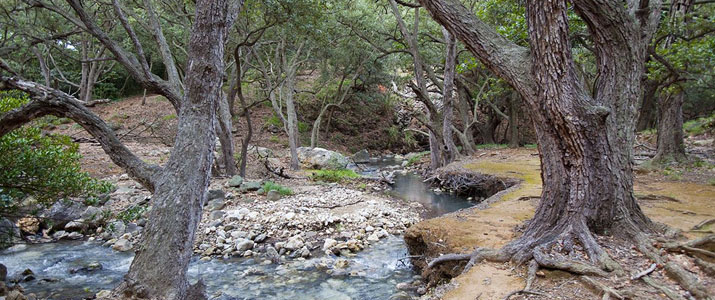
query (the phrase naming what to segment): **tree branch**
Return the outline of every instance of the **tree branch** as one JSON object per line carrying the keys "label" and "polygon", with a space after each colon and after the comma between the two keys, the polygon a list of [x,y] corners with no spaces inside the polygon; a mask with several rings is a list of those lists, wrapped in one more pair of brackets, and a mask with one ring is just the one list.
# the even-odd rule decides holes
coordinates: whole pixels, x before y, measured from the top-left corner
{"label": "tree branch", "polygon": [[158,166],[146,163],[137,157],[119,141],[114,132],[105,122],[88,109],[77,99],[63,92],[33,82],[11,77],[0,76],[0,90],[18,90],[28,93],[33,101],[20,108],[11,111],[0,116],[0,137],[28,122],[40,117],[47,115],[70,118],[85,129],[96,139],[113,162],[124,169],[127,173],[150,191],[154,190],[155,183],[154,176],[162,169]]}

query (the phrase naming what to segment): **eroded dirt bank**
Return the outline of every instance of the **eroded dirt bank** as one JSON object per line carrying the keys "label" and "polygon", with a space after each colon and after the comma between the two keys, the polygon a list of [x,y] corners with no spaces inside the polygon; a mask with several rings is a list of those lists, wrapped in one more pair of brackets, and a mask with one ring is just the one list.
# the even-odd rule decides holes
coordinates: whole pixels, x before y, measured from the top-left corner
{"label": "eroded dirt bank", "polygon": [[[449,168],[465,170],[506,179],[517,179],[519,183],[489,198],[481,205],[417,223],[408,229],[405,236],[411,255],[420,256],[413,262],[423,270],[427,260],[449,253],[471,253],[475,247],[499,248],[517,236],[522,225],[532,217],[541,191],[541,178],[537,150],[521,149],[507,149],[484,152],[449,166]],[[671,181],[656,174],[639,174],[635,182],[635,192],[644,211],[654,221],[664,223],[682,232],[687,238],[697,238],[709,232],[710,228],[693,229],[697,224],[715,217],[715,186],[699,183]],[[470,271],[460,275],[465,262],[443,263],[433,269],[423,271],[423,275],[432,285],[441,284],[427,298],[458,299],[503,299],[512,291],[522,289],[524,285],[525,268],[512,265],[486,262],[475,265]],[[548,291],[548,299],[584,299],[601,298],[599,293],[586,287],[575,277],[560,271],[540,271],[535,284],[538,290]],[[638,271],[647,260],[631,261],[625,268],[629,271]],[[547,297],[530,295],[510,297],[510,299],[547,299]],[[611,251],[617,256],[632,249],[614,247]],[[666,282],[668,278],[657,269],[653,275]],[[649,295],[647,290],[635,288],[634,295]],[[652,295],[651,299],[667,299],[664,294]],[[687,269],[699,276],[696,266]],[[677,286],[673,285],[673,290],[679,291]]]}

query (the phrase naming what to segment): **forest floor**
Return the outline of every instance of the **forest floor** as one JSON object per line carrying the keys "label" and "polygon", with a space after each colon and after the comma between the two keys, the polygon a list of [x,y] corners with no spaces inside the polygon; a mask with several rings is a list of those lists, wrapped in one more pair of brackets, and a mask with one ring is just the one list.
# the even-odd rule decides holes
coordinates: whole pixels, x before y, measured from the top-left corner
{"label": "forest floor", "polygon": [[[526,221],[533,216],[541,190],[540,162],[536,150],[518,149],[488,150],[460,161],[448,167],[501,177],[519,179],[520,183],[486,200],[488,204],[423,221],[408,229],[405,239],[427,257],[434,257],[449,253],[471,253],[475,247],[500,248],[516,237]],[[652,168],[639,169],[635,182],[635,193],[641,207],[652,220],[666,224],[680,231],[685,237],[690,239],[712,234],[713,227],[694,228],[701,222],[715,218],[715,185],[711,182],[715,175],[713,165],[702,167],[672,167],[680,174],[677,178],[671,175],[676,171],[657,170]],[[431,294],[424,298],[461,299],[504,299],[510,292],[522,289],[525,283],[526,271],[525,266],[517,267],[510,263],[498,263],[484,262],[476,265],[467,272],[460,275],[462,267],[454,264],[446,264],[424,272],[423,277],[449,283],[440,286]],[[548,295],[516,295],[509,299],[595,299],[601,297],[600,292],[590,288],[575,276],[561,271],[543,271],[538,272],[532,290]],[[664,295],[640,281],[632,281],[614,276],[600,280],[606,285],[619,290],[629,290],[622,296],[634,299],[667,299]],[[638,252],[628,247],[610,246],[606,250],[620,262],[629,273],[635,274],[648,268],[651,262]],[[715,279],[702,273],[686,255],[670,255],[671,260],[682,262],[686,269],[701,278],[711,294],[715,294]],[[663,270],[659,269],[649,275],[681,295],[685,292],[664,274]],[[603,237],[602,244],[615,245]],[[451,281],[444,279],[456,275]]]}

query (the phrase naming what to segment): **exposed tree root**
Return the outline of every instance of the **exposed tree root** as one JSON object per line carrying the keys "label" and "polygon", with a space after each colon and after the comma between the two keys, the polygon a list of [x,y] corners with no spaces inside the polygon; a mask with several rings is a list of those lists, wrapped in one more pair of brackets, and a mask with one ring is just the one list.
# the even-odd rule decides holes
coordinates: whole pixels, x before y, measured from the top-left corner
{"label": "exposed tree root", "polygon": [[[510,293],[506,298],[522,293],[542,295],[538,292],[534,293],[531,289],[538,267],[561,270],[581,276],[581,280],[602,292],[604,300],[610,298],[625,299],[624,294],[590,277],[595,276],[607,277],[612,274],[624,275],[619,265],[598,245],[593,237],[580,235],[575,239],[571,238],[573,234],[563,234],[551,241],[532,248],[527,255],[531,254],[525,288]],[[655,243],[653,239],[645,234],[639,233],[631,236],[638,250],[654,262],[646,269],[632,276],[631,281],[641,279],[647,284],[657,289],[671,299],[685,299],[648,276],[660,266],[664,267],[666,274],[697,299],[712,299],[702,282],[693,274],[687,271],[677,263],[668,261],[667,257],[661,256],[661,251],[685,253],[693,257],[696,265],[704,272],[712,276],[715,272],[715,264],[708,261],[715,258],[715,252],[702,248],[712,249],[715,245],[715,234],[698,239],[681,243]],[[433,260],[428,264],[428,269],[445,262],[469,260],[463,272],[468,271],[474,264],[484,261],[503,262],[514,259],[517,252],[522,258],[527,250],[518,251],[510,250],[506,247],[499,250],[480,248],[469,254],[449,254],[441,256]],[[581,243],[583,248],[588,254],[592,264],[575,261],[559,256],[553,257],[545,251],[572,251],[576,239]],[[563,247],[559,248],[550,248],[557,244]],[[661,245],[662,249],[657,248],[652,245]],[[704,256],[703,260],[696,256]],[[604,271],[609,269],[616,272]]]}
{"label": "exposed tree root", "polygon": [[710,263],[699,258],[695,257],[694,262],[702,271],[711,276],[715,276],[715,264],[711,263]]}
{"label": "exposed tree root", "polygon": [[655,280],[647,276],[642,278],[641,278],[645,283],[659,290],[665,294],[669,299],[674,300],[683,300],[686,299],[671,290],[659,283],[655,282]]}
{"label": "exposed tree root", "polygon": [[608,273],[594,266],[574,261],[569,261],[553,259],[549,258],[538,246],[533,252],[533,256],[540,266],[551,269],[556,269],[566,271],[574,274],[583,275],[588,275],[607,276]]}
{"label": "exposed tree root", "polygon": [[657,266],[657,264],[653,263],[650,267],[643,271],[638,273],[632,277],[631,278],[632,282],[634,280],[640,279],[640,278],[649,274],[655,270]]}
{"label": "exposed tree root", "polygon": [[602,283],[588,276],[581,276],[580,278],[581,280],[594,288],[599,290],[603,294],[602,299],[609,299],[610,295],[618,299],[625,299],[619,292],[614,289],[609,287]]}

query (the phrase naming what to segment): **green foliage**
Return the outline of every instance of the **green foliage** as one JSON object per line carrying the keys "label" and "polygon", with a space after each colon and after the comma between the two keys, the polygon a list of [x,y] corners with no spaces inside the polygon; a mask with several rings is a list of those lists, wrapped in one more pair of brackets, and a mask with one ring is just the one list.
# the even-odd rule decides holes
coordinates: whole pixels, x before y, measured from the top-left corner
{"label": "green foliage", "polygon": [[332,182],[342,182],[345,180],[354,179],[360,176],[352,170],[346,169],[340,169],[338,170],[310,170],[311,175],[311,179],[315,181]]}
{"label": "green foliage", "polygon": [[[34,124],[14,130],[0,138],[0,210],[10,210],[15,208],[19,201],[28,196],[32,196],[41,204],[50,204],[56,200],[70,197],[83,196],[95,197],[99,194],[109,192],[113,188],[111,184],[90,177],[88,173],[81,171],[78,144],[72,142],[69,137],[44,133],[38,125]],[[12,93],[0,93],[0,115],[27,102],[28,98],[22,94]],[[35,123],[41,124],[47,121],[40,121]]]}
{"label": "green foliage", "polygon": [[308,132],[310,127],[306,122],[298,121],[298,123],[297,125],[299,133],[303,133]]}
{"label": "green foliage", "polygon": [[163,115],[162,120],[167,121],[168,121],[172,120],[177,119],[177,115],[175,114],[170,114],[165,116],[164,117]]}
{"label": "green foliage", "polygon": [[125,222],[130,222],[138,219],[142,217],[143,213],[147,211],[146,207],[142,206],[134,205],[136,206],[131,206],[126,209],[118,214],[117,215],[117,219],[119,219]]}
{"label": "green foliage", "polygon": [[538,147],[538,145],[536,144],[528,144],[524,145],[524,148],[529,149],[537,149]]}
{"label": "green foliage", "polygon": [[418,153],[408,158],[407,162],[407,166],[411,166],[417,163],[425,156],[431,152],[429,151],[425,151]]}
{"label": "green foliage", "polygon": [[690,136],[694,136],[703,134],[707,132],[707,131],[711,131],[715,130],[715,112],[711,116],[698,118],[698,119],[688,121],[683,124],[683,129],[686,134]]}
{"label": "green foliage", "polygon": [[283,127],[283,124],[279,117],[275,115],[275,113],[269,117],[265,122],[266,125],[272,125],[281,128]]}
{"label": "green foliage", "polygon": [[288,196],[293,194],[293,192],[291,189],[275,183],[271,181],[268,181],[264,183],[262,187],[263,191],[267,194],[269,191],[273,190],[277,191],[280,195],[284,196]]}

